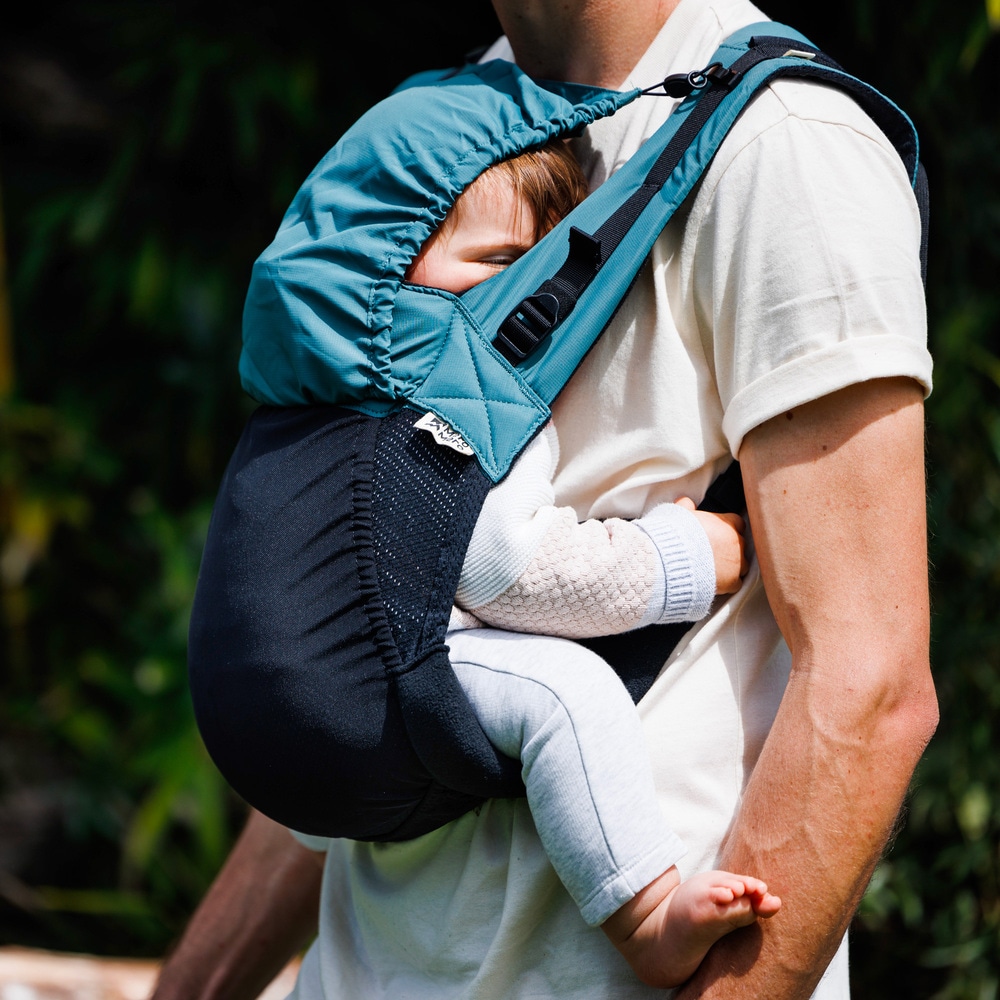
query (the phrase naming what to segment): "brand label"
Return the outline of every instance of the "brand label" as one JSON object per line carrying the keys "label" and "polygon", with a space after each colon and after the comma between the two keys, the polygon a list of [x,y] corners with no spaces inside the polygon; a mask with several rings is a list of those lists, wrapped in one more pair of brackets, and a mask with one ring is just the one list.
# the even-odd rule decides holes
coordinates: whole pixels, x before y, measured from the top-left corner
{"label": "brand label", "polygon": [[438,444],[452,449],[464,455],[471,456],[475,453],[462,436],[445,421],[432,412],[427,412],[413,425],[417,428],[426,430],[430,432]]}

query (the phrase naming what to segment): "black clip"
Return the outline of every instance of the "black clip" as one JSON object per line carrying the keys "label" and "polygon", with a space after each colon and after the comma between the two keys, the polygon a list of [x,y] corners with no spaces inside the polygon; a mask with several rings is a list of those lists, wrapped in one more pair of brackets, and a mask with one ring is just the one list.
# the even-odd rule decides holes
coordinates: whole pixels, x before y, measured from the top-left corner
{"label": "black clip", "polygon": [[741,74],[731,68],[727,68],[721,63],[717,62],[712,64],[702,71],[705,76],[713,85],[722,86],[728,89],[732,87]]}
{"label": "black clip", "polygon": [[601,264],[601,243],[596,237],[572,225],[569,235],[569,257],[597,270]]}
{"label": "black clip", "polygon": [[[643,94],[651,94],[655,96],[668,96],[674,98],[684,98],[711,85],[720,85],[729,89],[741,74],[716,62],[701,70],[667,76],[662,82],[642,91]],[[657,93],[658,88],[662,88],[662,93]]]}

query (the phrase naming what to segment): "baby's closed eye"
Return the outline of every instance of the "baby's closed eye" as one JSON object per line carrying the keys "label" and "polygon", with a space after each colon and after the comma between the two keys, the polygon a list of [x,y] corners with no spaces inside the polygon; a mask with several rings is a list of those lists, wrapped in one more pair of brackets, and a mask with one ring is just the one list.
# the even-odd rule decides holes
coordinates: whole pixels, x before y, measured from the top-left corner
{"label": "baby's closed eye", "polygon": [[479,263],[491,267],[499,269],[505,268],[513,263],[522,256],[524,251],[512,251],[491,254],[480,258]]}

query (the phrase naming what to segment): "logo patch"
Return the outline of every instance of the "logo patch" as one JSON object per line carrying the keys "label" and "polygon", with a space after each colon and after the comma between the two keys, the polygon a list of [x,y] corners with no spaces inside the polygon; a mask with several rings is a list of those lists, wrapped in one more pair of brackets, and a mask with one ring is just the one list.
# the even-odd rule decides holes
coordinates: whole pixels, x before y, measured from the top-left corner
{"label": "logo patch", "polygon": [[459,433],[455,430],[445,421],[432,412],[427,412],[413,425],[417,428],[426,430],[430,432],[438,444],[452,449],[464,455],[470,456],[474,455],[474,451]]}

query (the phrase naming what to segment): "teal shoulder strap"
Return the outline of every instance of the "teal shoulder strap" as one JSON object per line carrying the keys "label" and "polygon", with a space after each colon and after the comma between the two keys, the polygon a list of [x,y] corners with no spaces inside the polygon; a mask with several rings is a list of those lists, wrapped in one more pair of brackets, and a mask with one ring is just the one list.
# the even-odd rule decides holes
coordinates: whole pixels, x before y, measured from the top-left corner
{"label": "teal shoulder strap", "polygon": [[[882,94],[843,71],[796,31],[773,23],[762,23],[737,33],[721,46],[706,70],[663,82],[670,95],[688,95],[657,133],[618,171],[538,245],[499,277],[467,291],[452,315],[436,367],[409,396],[412,406],[434,411],[465,437],[494,481],[502,477],[517,454],[548,417],[548,407],[613,316],[658,235],[698,181],[736,119],[761,87],[778,77],[812,78],[848,91],[896,145],[914,184],[918,178],[917,135],[908,117]],[[514,365],[516,382],[509,375]]]}

